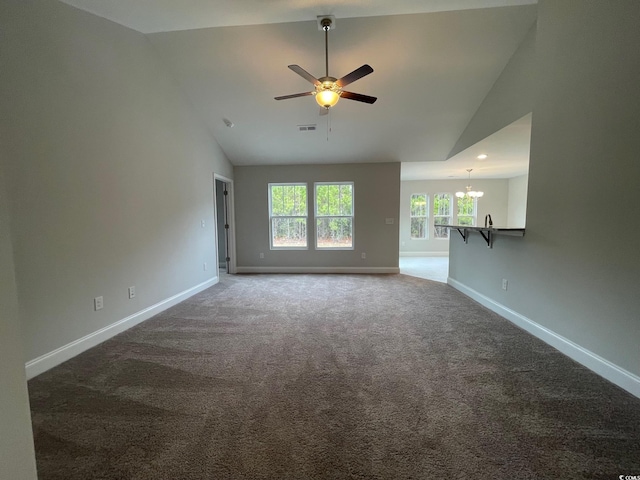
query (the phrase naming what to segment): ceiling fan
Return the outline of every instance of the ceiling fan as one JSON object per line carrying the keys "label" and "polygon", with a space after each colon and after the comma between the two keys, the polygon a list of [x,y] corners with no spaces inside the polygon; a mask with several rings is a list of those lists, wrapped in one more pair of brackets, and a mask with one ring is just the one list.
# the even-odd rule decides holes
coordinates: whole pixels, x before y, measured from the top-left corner
{"label": "ceiling fan", "polygon": [[320,112],[321,115],[327,114],[330,107],[334,106],[340,98],[344,98],[370,104],[372,104],[378,99],[375,97],[364,95],[343,90],[343,87],[373,72],[373,68],[366,64],[339,79],[329,76],[328,71],[328,33],[334,23],[331,17],[325,17],[321,19],[320,24],[325,33],[325,59],[326,73],[324,77],[316,78],[302,68],[298,65],[290,65],[287,67],[314,85],[316,87],[313,91],[275,97],[275,100],[281,100],[299,97],[314,95],[317,102],[321,107]]}

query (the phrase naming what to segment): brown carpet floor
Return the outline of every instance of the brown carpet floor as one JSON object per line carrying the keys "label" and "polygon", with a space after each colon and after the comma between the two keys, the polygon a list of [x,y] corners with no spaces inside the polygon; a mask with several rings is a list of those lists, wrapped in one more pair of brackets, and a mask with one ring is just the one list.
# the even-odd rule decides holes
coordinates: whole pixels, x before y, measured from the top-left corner
{"label": "brown carpet floor", "polygon": [[137,480],[269,479],[618,479],[620,475],[640,475],[640,399],[631,396],[444,284],[402,275],[224,275],[221,283],[30,381],[29,385],[39,476],[42,480],[132,479]]}

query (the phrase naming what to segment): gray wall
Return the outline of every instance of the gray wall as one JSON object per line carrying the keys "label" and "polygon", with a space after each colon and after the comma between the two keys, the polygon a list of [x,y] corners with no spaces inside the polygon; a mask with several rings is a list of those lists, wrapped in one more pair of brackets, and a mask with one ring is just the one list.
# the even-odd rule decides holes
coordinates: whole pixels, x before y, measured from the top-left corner
{"label": "gray wall", "polygon": [[[53,0],[2,0],[0,27],[2,34],[1,116],[0,139],[5,159],[21,327],[28,361],[202,283],[216,275],[213,198],[213,171],[231,177],[233,168],[158,60],[144,35]],[[93,297],[104,295],[104,310],[93,312]],[[136,285],[137,297],[129,301],[126,288]],[[204,261],[213,267],[204,272]]]}
{"label": "gray wall", "polygon": [[[400,163],[376,163],[368,164],[311,165],[235,167],[234,172],[237,258],[239,271],[244,267],[274,268],[293,267],[311,267],[398,268],[398,224],[400,188]],[[353,181],[355,198],[354,239],[354,250],[338,251],[314,250],[313,193],[313,182]],[[309,195],[309,250],[270,251],[268,200],[268,184],[278,182],[307,182]],[[394,223],[390,225],[385,224],[385,218],[394,218]],[[361,259],[361,253],[366,253],[366,259]],[[264,253],[264,259],[260,258],[259,253]]]}
{"label": "gray wall", "polygon": [[[401,182],[400,213],[400,254],[414,254],[433,255],[446,254],[449,250],[449,243],[447,239],[434,239],[433,216],[430,217],[429,238],[424,240],[411,239],[410,230],[410,198],[412,194],[425,193],[429,195],[430,216],[433,211],[433,196],[438,193],[449,193],[453,195],[458,191],[465,191],[465,186],[469,184],[468,179],[462,180],[433,180],[405,181]],[[495,225],[507,226],[508,218],[507,214],[509,193],[508,187],[509,179],[475,179],[471,178],[471,184],[475,190],[484,191],[484,196],[478,200],[477,225],[484,225],[484,218],[486,214],[490,214]],[[456,223],[455,195],[454,198],[454,211],[452,222]],[[455,238],[461,238],[458,233],[453,231]]]}
{"label": "gray wall", "polygon": [[449,154],[448,158],[453,156],[519,119],[531,112],[533,103],[533,93],[535,73],[536,24],[534,24],[521,44],[511,58],[492,87]]}
{"label": "gray wall", "polygon": [[0,335],[0,478],[16,480],[36,480],[36,469],[24,365],[24,355],[18,320],[18,309],[17,290],[15,280],[12,247],[9,233],[10,229],[2,166],[0,162]]}
{"label": "gray wall", "polygon": [[[540,0],[536,51],[537,52],[526,229],[525,238],[501,238],[490,251],[475,235],[469,245],[451,241],[450,274],[452,278],[632,373],[640,376],[640,298],[638,294],[640,267],[638,248],[640,224],[632,218],[638,195],[640,136],[640,96],[637,89],[640,76],[640,3],[636,0],[618,0],[611,2],[586,2],[582,0]],[[501,278],[509,278],[509,291],[500,290]]]}
{"label": "gray wall", "polygon": [[513,227],[526,227],[526,211],[528,192],[528,175],[521,175],[523,176],[514,177],[509,179],[508,188],[508,208],[507,225]]}

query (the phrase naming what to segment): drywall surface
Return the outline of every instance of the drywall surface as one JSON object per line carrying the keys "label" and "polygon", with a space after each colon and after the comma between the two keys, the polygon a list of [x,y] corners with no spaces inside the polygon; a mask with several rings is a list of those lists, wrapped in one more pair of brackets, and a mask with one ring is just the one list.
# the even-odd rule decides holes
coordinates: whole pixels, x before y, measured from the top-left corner
{"label": "drywall surface", "polygon": [[533,84],[535,69],[536,24],[534,24],[521,44],[513,55],[457,141],[447,158],[455,155],[531,112],[533,101]]}
{"label": "drywall surface", "polygon": [[528,189],[528,175],[523,175],[509,179],[508,186],[508,203],[507,226],[520,228],[526,226],[526,212]]}
{"label": "drywall surface", "polygon": [[[236,231],[238,268],[245,267],[315,267],[398,268],[398,227],[400,176],[400,163],[377,163],[371,164],[308,165],[276,166],[243,166],[234,168]],[[331,251],[315,249],[315,233],[313,217],[313,182],[354,182],[354,250]],[[309,248],[305,250],[270,250],[268,198],[268,183],[289,183],[304,182],[308,184],[308,238]],[[385,224],[387,218],[393,218],[393,224]],[[366,253],[366,259],[361,258],[362,253]],[[260,258],[260,253],[264,253],[264,258]]]}
{"label": "drywall surface", "polygon": [[2,167],[0,162],[0,303],[1,307],[0,322],[0,392],[0,479],[36,480],[36,469],[25,370],[25,362],[18,320],[18,305],[9,222]]}
{"label": "drywall surface", "polygon": [[[640,97],[637,90],[640,73],[640,30],[637,26],[640,15],[640,1],[598,2],[541,0],[539,4],[536,70],[526,226],[525,238],[500,238],[491,250],[474,238],[466,245],[452,241],[450,251],[450,277],[636,375],[640,375],[640,298],[638,294],[640,267],[638,243],[640,224],[630,217],[638,198],[640,135]],[[501,278],[508,278],[508,292],[501,289]]]}
{"label": "drywall surface", "polygon": [[[232,177],[232,166],[157,58],[144,35],[61,3],[42,0],[4,0],[0,24],[2,35],[1,116],[7,120],[0,126],[0,138],[5,157],[20,318],[27,360],[34,359],[215,277],[215,268],[204,271],[203,264],[216,265],[213,188],[213,172]],[[99,295],[104,297],[104,309],[94,312],[93,299]],[[128,286],[136,286],[136,297],[128,299]]]}
{"label": "drywall surface", "polygon": [[[433,216],[434,194],[449,193],[454,199],[451,223],[457,224],[457,213],[455,191],[466,191],[465,186],[469,184],[468,179],[461,180],[436,180],[402,181],[401,186],[400,209],[400,254],[415,254],[434,255],[449,252],[449,243],[447,239],[434,238]],[[494,224],[504,226],[508,220],[507,214],[508,204],[508,179],[472,179],[471,183],[474,189],[483,191],[484,195],[478,201],[476,225],[484,225],[485,215],[490,214]],[[429,230],[427,239],[411,239],[410,199],[412,194],[427,194],[429,198]],[[455,238],[460,238],[458,233],[454,231],[452,233]]]}

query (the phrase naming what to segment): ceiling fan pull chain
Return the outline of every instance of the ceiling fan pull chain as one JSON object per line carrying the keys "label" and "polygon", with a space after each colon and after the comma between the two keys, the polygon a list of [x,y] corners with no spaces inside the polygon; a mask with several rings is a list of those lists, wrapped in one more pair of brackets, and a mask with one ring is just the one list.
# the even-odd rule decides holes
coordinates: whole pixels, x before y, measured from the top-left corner
{"label": "ceiling fan pull chain", "polygon": [[328,109],[327,116],[327,139],[326,137],[327,142],[329,141],[330,123],[330,119],[331,113],[330,109]]}

